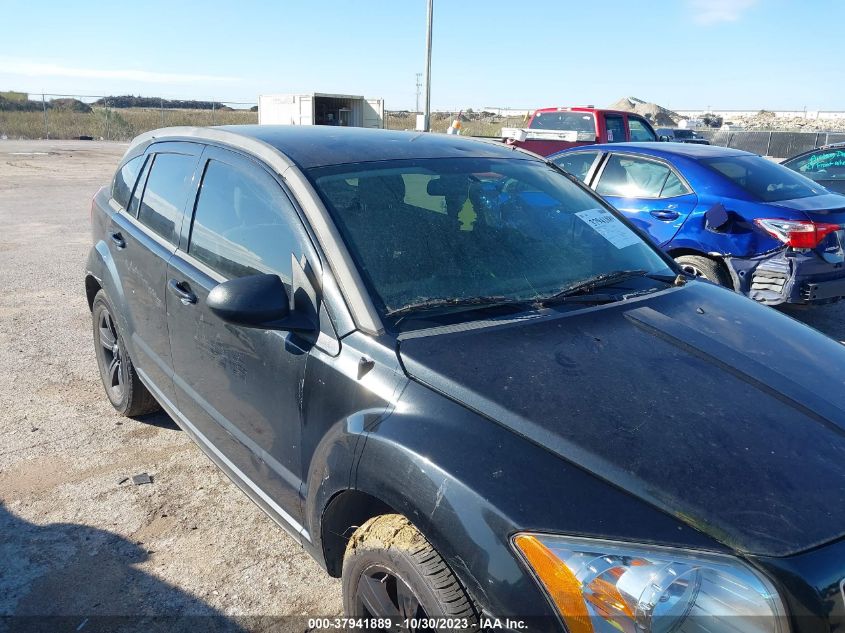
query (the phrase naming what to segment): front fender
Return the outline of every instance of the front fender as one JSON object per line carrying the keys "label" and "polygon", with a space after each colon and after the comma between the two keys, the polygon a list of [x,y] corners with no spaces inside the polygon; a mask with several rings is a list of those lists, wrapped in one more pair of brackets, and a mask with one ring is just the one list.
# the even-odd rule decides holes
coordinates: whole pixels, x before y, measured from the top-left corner
{"label": "front fender", "polygon": [[554,611],[535,580],[511,548],[511,536],[520,531],[550,532],[636,542],[653,542],[703,549],[721,549],[720,545],[700,532],[507,429],[412,381],[406,388],[394,413],[369,430],[357,468],[357,489],[383,501],[394,510],[408,517],[438,550],[485,613],[497,617],[541,616],[540,622],[554,623]]}

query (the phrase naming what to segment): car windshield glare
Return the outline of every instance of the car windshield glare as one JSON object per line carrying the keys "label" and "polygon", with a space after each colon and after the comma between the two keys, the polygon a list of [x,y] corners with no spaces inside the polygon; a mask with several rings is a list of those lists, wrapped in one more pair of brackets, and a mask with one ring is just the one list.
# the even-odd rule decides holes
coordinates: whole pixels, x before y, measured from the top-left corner
{"label": "car windshield glare", "polygon": [[308,172],[327,206],[383,315],[421,302],[497,297],[510,301],[535,300],[588,278],[617,270],[643,270],[657,274],[673,274],[663,258],[601,202],[552,167],[536,160],[472,158],[456,158],[377,162],[314,168]]}
{"label": "car windshield glare", "polygon": [[826,193],[824,189],[809,179],[779,164],[758,156],[748,155],[739,156],[721,156],[716,158],[702,159],[701,163],[725,177],[754,197],[763,202],[775,202],[809,197]]}

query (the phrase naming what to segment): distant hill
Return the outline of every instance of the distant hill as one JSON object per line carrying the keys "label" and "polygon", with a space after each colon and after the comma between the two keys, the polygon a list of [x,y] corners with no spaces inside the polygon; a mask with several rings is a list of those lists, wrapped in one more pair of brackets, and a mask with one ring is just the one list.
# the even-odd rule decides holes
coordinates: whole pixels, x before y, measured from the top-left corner
{"label": "distant hill", "polygon": [[[8,93],[0,93],[0,111],[24,112],[41,111],[45,108],[57,110],[67,110],[82,113],[90,113],[92,110],[91,106],[79,100],[70,98],[64,98],[52,99],[43,103],[41,101],[29,100],[25,94],[23,99],[15,97],[9,99]],[[13,95],[18,95],[23,93],[10,93]]]}
{"label": "distant hill", "polygon": [[102,98],[95,101],[93,105],[100,106],[107,106],[111,108],[131,108],[135,107],[148,108],[179,109],[220,110],[231,110],[231,108],[219,102],[192,100],[171,100],[154,97],[146,97],[127,95],[122,96],[111,96]]}

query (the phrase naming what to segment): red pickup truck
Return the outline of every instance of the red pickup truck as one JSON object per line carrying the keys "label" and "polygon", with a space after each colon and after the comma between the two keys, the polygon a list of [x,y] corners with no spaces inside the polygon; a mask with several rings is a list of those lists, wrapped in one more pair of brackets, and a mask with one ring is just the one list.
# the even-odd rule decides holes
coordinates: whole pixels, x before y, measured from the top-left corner
{"label": "red pickup truck", "polygon": [[502,128],[502,141],[523,148],[544,156],[575,146],[591,144],[633,141],[658,141],[657,135],[646,119],[639,115],[623,111],[597,109],[592,107],[572,107],[568,108],[543,108],[535,111],[524,128]]}

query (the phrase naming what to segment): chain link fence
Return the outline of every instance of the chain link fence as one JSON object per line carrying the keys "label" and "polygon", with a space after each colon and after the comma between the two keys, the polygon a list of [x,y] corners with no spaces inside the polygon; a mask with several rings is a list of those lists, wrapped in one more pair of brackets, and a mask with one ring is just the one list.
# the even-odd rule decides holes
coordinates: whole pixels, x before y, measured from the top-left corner
{"label": "chain link fence", "polygon": [[218,101],[192,101],[127,97],[111,97],[91,95],[63,95],[57,94],[25,95],[21,98],[10,98],[0,92],[0,138],[25,139],[93,139],[127,141],[146,131],[167,126],[204,126],[258,123],[257,106],[256,102]]}
{"label": "chain link fence", "polygon": [[762,131],[750,131],[696,130],[696,134],[707,139],[714,145],[752,152],[760,155],[783,159],[832,143],[845,142],[845,133],[829,132]]}

